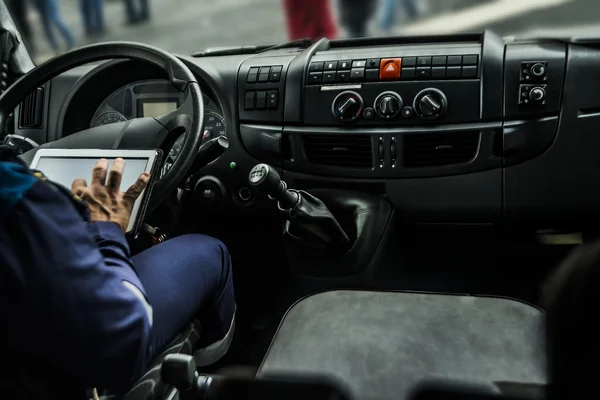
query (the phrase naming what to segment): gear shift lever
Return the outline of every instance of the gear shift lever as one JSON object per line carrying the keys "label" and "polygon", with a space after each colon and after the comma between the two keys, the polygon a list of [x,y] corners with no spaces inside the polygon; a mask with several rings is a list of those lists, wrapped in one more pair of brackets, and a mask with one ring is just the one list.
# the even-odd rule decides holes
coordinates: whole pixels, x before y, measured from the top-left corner
{"label": "gear shift lever", "polygon": [[278,202],[279,208],[289,214],[285,229],[285,237],[312,248],[324,250],[345,250],[351,247],[351,240],[334,216],[323,202],[309,193],[286,188],[287,184],[282,180],[276,170],[267,164],[257,164],[249,173],[249,183]]}
{"label": "gear shift lever", "polygon": [[280,207],[285,210],[287,209],[291,209],[299,203],[299,194],[293,191],[287,190],[287,185],[281,178],[275,169],[266,164],[258,164],[250,170],[249,180],[250,184],[254,186],[262,192],[268,195],[273,199],[279,202]]}

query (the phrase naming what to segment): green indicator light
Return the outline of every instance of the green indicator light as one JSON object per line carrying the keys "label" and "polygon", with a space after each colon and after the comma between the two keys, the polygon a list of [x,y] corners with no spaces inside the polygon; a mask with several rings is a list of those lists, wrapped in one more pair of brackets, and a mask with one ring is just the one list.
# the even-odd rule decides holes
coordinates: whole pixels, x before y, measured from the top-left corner
{"label": "green indicator light", "polygon": [[235,169],[237,165],[236,162],[231,161],[229,165],[231,169]]}

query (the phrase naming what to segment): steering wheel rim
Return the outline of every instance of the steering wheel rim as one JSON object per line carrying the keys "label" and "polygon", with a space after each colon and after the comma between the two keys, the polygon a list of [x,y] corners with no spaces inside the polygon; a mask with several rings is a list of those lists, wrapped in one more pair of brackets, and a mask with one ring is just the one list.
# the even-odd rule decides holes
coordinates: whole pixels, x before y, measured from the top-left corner
{"label": "steering wheel rim", "polygon": [[[168,79],[175,89],[181,92],[186,92],[191,102],[192,110],[191,121],[186,122],[186,132],[179,155],[165,176],[155,182],[150,203],[148,209],[153,209],[175,190],[192,166],[202,142],[202,130],[204,115],[203,95],[200,86],[191,70],[180,60],[172,54],[153,46],[132,42],[105,42],[85,46],[66,52],[51,59],[33,69],[13,83],[0,97],[0,131],[4,128],[7,117],[28,95],[41,85],[66,71],[85,64],[97,61],[112,59],[128,59],[149,63],[165,71]],[[155,119],[162,124],[160,116]],[[59,139],[49,143],[60,143]]]}

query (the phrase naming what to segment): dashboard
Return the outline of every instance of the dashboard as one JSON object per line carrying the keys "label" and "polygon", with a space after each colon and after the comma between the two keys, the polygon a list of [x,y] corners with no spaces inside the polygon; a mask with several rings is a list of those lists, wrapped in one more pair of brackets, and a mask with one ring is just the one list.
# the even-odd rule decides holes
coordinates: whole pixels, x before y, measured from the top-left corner
{"label": "dashboard", "polygon": [[[594,82],[600,82],[600,40],[586,38],[576,39],[505,40],[490,32],[444,36],[320,41],[307,48],[277,48],[263,53],[179,58],[196,74],[205,95],[205,136],[227,135],[231,146],[220,159],[198,171],[190,171],[189,194],[198,207],[233,212],[259,213],[273,207],[267,198],[255,192],[247,183],[248,172],[257,162],[267,162],[278,168],[291,188],[340,188],[384,194],[406,220],[436,224],[529,225],[536,228],[593,225],[600,221],[600,163],[596,149],[600,148],[600,92]],[[139,61],[110,61],[102,64],[77,68],[46,83],[34,104],[30,98],[17,112],[15,133],[38,145],[90,127],[169,112],[186,112],[186,98],[171,88],[162,73]],[[37,125],[30,125],[32,109],[38,114]]]}

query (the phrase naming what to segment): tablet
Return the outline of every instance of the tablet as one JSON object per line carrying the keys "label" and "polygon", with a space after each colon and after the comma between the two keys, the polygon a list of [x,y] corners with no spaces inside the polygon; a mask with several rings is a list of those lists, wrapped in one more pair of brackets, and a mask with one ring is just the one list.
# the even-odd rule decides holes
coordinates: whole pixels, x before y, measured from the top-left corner
{"label": "tablet", "polygon": [[154,179],[160,170],[162,154],[162,150],[133,150],[113,149],[109,150],[93,149],[38,149],[30,168],[40,171],[50,180],[70,189],[73,181],[78,178],[83,178],[90,184],[93,168],[98,159],[105,158],[109,161],[109,172],[115,158],[125,159],[125,166],[121,186],[121,191],[126,191],[138,178],[144,172],[150,173],[150,181],[148,185],[136,201],[133,208],[127,232],[136,236],[143,221],[146,209],[151,193]]}

